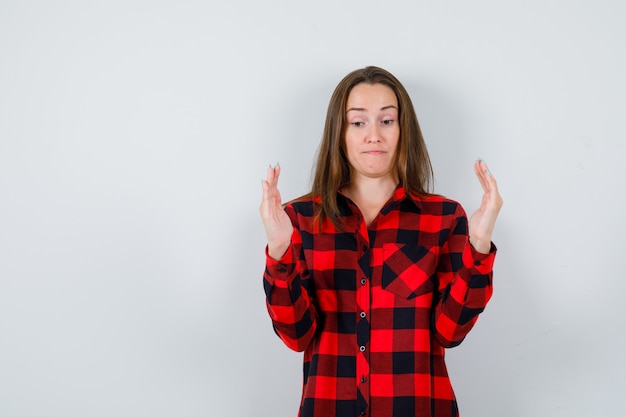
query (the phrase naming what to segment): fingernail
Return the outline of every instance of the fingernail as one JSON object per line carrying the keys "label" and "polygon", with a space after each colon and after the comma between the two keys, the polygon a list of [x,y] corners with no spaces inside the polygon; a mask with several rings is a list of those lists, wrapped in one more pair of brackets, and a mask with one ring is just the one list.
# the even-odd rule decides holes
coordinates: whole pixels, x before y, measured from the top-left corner
{"label": "fingernail", "polygon": [[485,160],[478,156],[477,161],[482,162],[485,166],[485,172],[489,175],[491,176],[492,175],[485,161]]}

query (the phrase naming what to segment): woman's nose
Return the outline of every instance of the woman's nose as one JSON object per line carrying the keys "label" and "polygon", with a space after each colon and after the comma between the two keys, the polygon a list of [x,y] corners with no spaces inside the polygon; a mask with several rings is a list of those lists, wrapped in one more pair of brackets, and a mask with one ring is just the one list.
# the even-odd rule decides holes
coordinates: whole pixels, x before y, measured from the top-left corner
{"label": "woman's nose", "polygon": [[381,141],[381,138],[379,130],[377,125],[373,124],[368,131],[368,134],[367,139],[368,143],[377,143]]}
{"label": "woman's nose", "polygon": [[368,143],[377,143],[381,141],[379,133],[377,128],[373,127],[368,133],[368,135],[367,139]]}

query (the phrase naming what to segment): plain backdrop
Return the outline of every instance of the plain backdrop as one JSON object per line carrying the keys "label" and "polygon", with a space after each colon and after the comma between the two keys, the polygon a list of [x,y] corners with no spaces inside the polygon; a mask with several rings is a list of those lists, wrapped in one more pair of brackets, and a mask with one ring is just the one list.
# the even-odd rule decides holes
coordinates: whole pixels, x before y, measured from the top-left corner
{"label": "plain backdrop", "polygon": [[286,200],[307,192],[328,101],[337,82],[351,70],[372,64],[388,69],[404,83],[413,98],[434,167],[437,192],[461,202],[470,215],[480,203],[481,191],[471,168],[477,156],[486,160],[499,183],[505,202],[494,238],[499,250],[495,267],[495,295],[465,343],[447,353],[452,380],[464,417],[576,417],[620,414],[626,389],[624,276],[626,116],[626,3],[619,0],[331,1],[252,1],[132,0],[86,1],[1,0],[0,5],[0,417],[296,416],[301,386],[301,354],[289,351],[272,332],[262,289],[265,239],[258,210],[267,165],[281,162],[281,191]]}

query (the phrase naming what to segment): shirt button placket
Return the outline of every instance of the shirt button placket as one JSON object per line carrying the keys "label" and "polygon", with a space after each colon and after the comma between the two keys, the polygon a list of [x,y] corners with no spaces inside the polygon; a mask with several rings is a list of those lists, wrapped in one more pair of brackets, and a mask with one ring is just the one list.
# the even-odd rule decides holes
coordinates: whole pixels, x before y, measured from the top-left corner
{"label": "shirt button placket", "polygon": [[357,290],[357,330],[356,334],[357,344],[357,380],[356,380],[360,394],[357,409],[360,415],[366,415],[370,400],[369,395],[369,374],[370,370],[369,361],[369,353],[368,344],[370,340],[370,324],[369,320],[370,310],[370,287],[371,281],[369,266],[371,261],[370,259],[369,242],[362,241],[358,247],[360,246],[361,251],[358,264],[360,267],[358,272],[361,276]]}

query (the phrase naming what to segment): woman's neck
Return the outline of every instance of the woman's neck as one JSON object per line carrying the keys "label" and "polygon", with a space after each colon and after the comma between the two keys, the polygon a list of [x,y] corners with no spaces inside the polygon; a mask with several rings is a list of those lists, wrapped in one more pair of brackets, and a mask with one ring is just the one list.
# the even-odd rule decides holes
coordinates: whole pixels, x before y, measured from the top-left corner
{"label": "woman's neck", "polygon": [[360,177],[354,180],[347,186],[343,188],[343,193],[353,201],[358,206],[365,218],[368,226],[376,217],[385,204],[391,197],[397,188],[398,182],[396,179],[388,176],[378,178]]}

